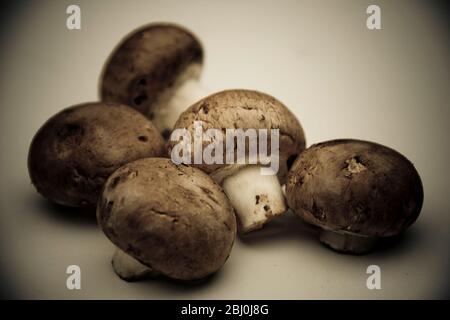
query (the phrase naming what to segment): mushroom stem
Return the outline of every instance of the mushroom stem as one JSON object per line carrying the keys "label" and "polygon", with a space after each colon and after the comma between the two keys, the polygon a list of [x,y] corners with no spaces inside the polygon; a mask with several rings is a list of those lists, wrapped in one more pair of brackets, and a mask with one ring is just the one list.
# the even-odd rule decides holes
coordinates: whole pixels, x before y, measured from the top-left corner
{"label": "mushroom stem", "polygon": [[127,281],[134,281],[142,279],[148,277],[156,276],[159,274],[145,265],[144,265],[117,247],[112,259],[112,265],[115,272],[119,277]]}
{"label": "mushroom stem", "polygon": [[353,234],[327,230],[322,230],[319,237],[320,241],[324,244],[337,251],[341,252],[359,254],[364,254],[369,252],[373,250],[375,246],[377,241],[377,237],[361,236]]}
{"label": "mushroom stem", "polygon": [[202,86],[198,79],[201,67],[200,65],[194,65],[187,68],[187,69],[179,78],[175,83],[172,89],[167,90],[160,99],[160,101],[154,112],[154,123],[163,134],[164,136],[171,131],[180,114],[193,104],[210,93],[209,90]]}
{"label": "mushroom stem", "polygon": [[241,231],[244,233],[252,231],[260,228],[273,217],[281,214],[286,211],[285,201],[280,183],[276,175],[262,175],[260,171],[261,165],[243,167],[235,173],[225,178],[222,183],[222,186],[236,212],[240,222]]}

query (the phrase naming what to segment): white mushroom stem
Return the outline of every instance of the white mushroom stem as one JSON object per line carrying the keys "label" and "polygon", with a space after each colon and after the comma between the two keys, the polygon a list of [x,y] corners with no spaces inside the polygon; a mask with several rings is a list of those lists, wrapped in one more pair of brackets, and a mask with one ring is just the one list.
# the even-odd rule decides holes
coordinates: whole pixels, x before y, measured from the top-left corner
{"label": "white mushroom stem", "polygon": [[172,89],[167,90],[160,99],[157,106],[154,111],[154,122],[157,127],[163,134],[165,130],[171,131],[180,114],[193,104],[208,95],[210,91],[202,86],[198,79],[200,74],[201,66],[197,65],[192,65],[186,69],[183,74],[179,76]]}
{"label": "white mushroom stem", "polygon": [[378,238],[376,237],[369,237],[346,233],[326,230],[322,230],[319,237],[320,241],[326,245],[337,251],[344,252],[359,254],[369,253],[374,248]]}
{"label": "white mushroom stem", "polygon": [[280,183],[276,175],[262,175],[260,170],[261,166],[255,165],[244,167],[223,179],[222,186],[237,214],[240,224],[241,232],[246,233],[260,228],[273,217],[281,214],[287,210],[285,200]]}
{"label": "white mushroom stem", "polygon": [[117,247],[112,259],[112,265],[114,270],[119,277],[127,281],[133,281],[149,277],[158,275],[157,272],[144,265]]}

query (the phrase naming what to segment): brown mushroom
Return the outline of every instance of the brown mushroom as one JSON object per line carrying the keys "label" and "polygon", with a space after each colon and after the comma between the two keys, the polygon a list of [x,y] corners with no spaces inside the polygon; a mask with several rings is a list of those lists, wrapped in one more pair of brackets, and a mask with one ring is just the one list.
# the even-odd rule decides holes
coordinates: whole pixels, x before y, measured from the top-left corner
{"label": "brown mushroom", "polygon": [[125,163],[141,158],[153,156],[161,156],[164,151],[164,140],[150,121],[138,112],[124,105],[100,103],[87,103],[65,109],[52,117],[42,126],[34,137],[29,150],[28,161],[28,167],[31,180],[38,192],[48,199],[61,205],[80,207],[95,207],[98,198],[103,184],[111,173]]}
{"label": "brown mushroom", "polygon": [[[183,112],[175,124],[174,129],[186,129],[192,137],[196,135],[195,122],[202,122],[205,131],[213,128],[225,133],[229,129],[279,130],[279,153],[275,155],[279,165],[278,175],[261,175],[261,157],[251,165],[249,159],[236,159],[232,165],[225,162],[227,150],[223,148],[223,163],[190,163],[212,176],[224,189],[237,213],[240,223],[240,230],[245,233],[260,228],[273,217],[282,213],[286,210],[285,202],[281,186],[285,181],[289,164],[305,147],[305,140],[303,130],[299,122],[286,106],[272,96],[260,92],[248,90],[226,90],[209,96],[199,101]],[[170,154],[177,153],[177,146],[179,142],[174,134],[168,144]],[[230,141],[219,141],[224,144],[232,143],[235,151],[239,144],[232,141],[237,136],[230,136]],[[271,149],[271,134],[267,131],[267,150]],[[249,156],[249,145],[245,141],[246,155]],[[206,148],[210,142],[205,142],[203,147]],[[258,138],[258,149],[262,141]],[[272,156],[277,152],[273,149]]]}
{"label": "brown mushroom", "polygon": [[132,107],[149,117],[162,134],[167,137],[180,113],[193,103],[205,95],[205,91],[199,83],[203,60],[203,50],[199,41],[191,32],[180,26],[163,23],[154,23],[134,31],[123,39],[111,54],[105,66],[101,77],[100,92],[102,101],[123,103]]}
{"label": "brown mushroom", "polygon": [[418,218],[423,202],[423,189],[419,175],[411,162],[398,152],[376,143],[356,140],[333,140],[314,145],[304,151],[294,163],[289,173],[286,191],[288,205],[305,221],[321,228],[320,240],[335,250],[359,254],[368,252],[375,246],[377,238],[397,235],[406,229]]}
{"label": "brown mushroom", "polygon": [[[97,210],[97,218],[100,226],[108,238],[121,250],[132,257],[127,260],[120,252],[116,255],[122,255],[120,259],[114,258],[113,263],[114,271],[125,280],[137,279],[146,273],[159,274],[178,280],[195,280],[204,278],[218,270],[228,258],[236,235],[236,222],[232,207],[223,191],[209,176],[198,169],[183,165],[175,165],[170,159],[158,158],[148,158],[135,161],[124,165],[111,175],[105,185]],[[146,271],[143,265],[151,269]],[[129,262],[131,258],[137,260]]]}

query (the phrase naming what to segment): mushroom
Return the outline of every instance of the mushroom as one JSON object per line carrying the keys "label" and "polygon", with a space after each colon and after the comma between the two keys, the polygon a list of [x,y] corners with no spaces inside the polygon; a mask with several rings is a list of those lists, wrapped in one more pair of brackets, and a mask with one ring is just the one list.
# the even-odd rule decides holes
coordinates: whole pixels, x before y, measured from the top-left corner
{"label": "mushroom", "polygon": [[359,254],[370,252],[379,238],[397,235],[406,229],[418,218],[423,202],[423,189],[419,175],[411,162],[397,151],[373,142],[349,140],[335,140],[316,144],[305,150],[295,161],[289,173],[286,191],[288,205],[297,214],[307,222],[321,228],[320,241],[338,251]]}
{"label": "mushroom", "polygon": [[190,32],[183,27],[172,24],[154,23],[139,29],[126,36],[111,54],[103,70],[100,86],[100,95],[102,101],[123,103],[132,107],[149,117],[161,133],[167,138],[179,114],[194,102],[206,95],[205,90],[199,82],[203,60],[203,49],[198,39]]}
{"label": "mushroom", "polygon": [[236,234],[236,222],[233,209],[222,189],[209,176],[198,169],[183,165],[175,165],[170,159],[158,158],[145,158],[126,164],[113,173],[107,180],[97,208],[97,220],[104,233],[125,255],[119,251],[113,260],[113,268],[122,279],[131,280],[144,276],[146,273],[159,274],[178,280],[193,280],[202,279],[219,270],[229,256]]}
{"label": "mushroom", "polygon": [[163,138],[150,121],[140,113],[124,105],[108,103],[86,103],[65,109],[52,117],[41,127],[34,137],[29,150],[28,161],[28,169],[31,180],[39,193],[49,200],[62,205],[78,207],[95,207],[103,185],[109,175],[123,164],[140,158],[163,155],[165,151]]}
{"label": "mushroom", "polygon": [[135,281],[149,277],[155,277],[160,274],[153,270],[132,257],[126,253],[122,250],[116,247],[116,249],[114,253],[111,261],[113,269],[118,276],[122,279],[128,281]]}
{"label": "mushroom", "polygon": [[[262,174],[260,169],[264,166],[260,157],[253,163],[249,162],[249,146],[246,142],[246,159],[235,159],[234,163],[216,163],[212,164],[202,163],[191,164],[210,174],[213,179],[221,185],[231,202],[239,219],[240,232],[244,233],[261,228],[268,221],[273,217],[282,214],[286,209],[285,201],[281,185],[285,183],[288,166],[305,147],[305,140],[303,130],[299,122],[286,106],[272,96],[260,92],[248,90],[226,90],[209,96],[199,101],[183,112],[175,124],[174,129],[186,129],[192,136],[196,134],[195,122],[202,122],[204,130],[213,129],[224,132],[228,129],[242,129],[267,130],[267,149],[271,148],[270,130],[279,129],[279,153],[273,149],[272,155],[279,163],[278,176]],[[178,141],[173,135],[168,143],[169,153],[175,152]],[[233,142],[234,136],[228,141],[234,144],[234,152],[236,150],[238,143]],[[223,147],[224,161],[226,158],[227,149]],[[258,150],[261,146],[261,140],[258,139]],[[220,143],[226,142],[218,137]],[[207,147],[208,142],[202,144]]]}

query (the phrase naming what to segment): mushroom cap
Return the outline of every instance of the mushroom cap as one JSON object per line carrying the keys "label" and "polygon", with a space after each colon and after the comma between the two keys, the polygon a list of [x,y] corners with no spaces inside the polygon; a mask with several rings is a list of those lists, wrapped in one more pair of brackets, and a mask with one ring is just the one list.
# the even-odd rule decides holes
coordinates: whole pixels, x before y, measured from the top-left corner
{"label": "mushroom cap", "polygon": [[106,236],[118,247],[151,269],[174,279],[185,280],[201,279],[218,270],[228,258],[236,235],[236,222],[233,210],[222,189],[207,175],[198,169],[183,165],[175,165],[170,159],[156,158],[147,158],[126,164],[111,175],[105,185],[97,210],[97,219]]}
{"label": "mushroom cap", "polygon": [[108,176],[123,164],[141,158],[153,156],[161,156],[164,151],[164,140],[150,121],[138,112],[124,105],[100,103],[87,103],[68,108],[51,117],[39,130],[34,137],[29,150],[28,161],[29,174],[32,182],[40,193],[49,200],[67,206],[95,206],[102,187]]}
{"label": "mushroom cap", "polygon": [[[286,165],[288,161],[303,151],[305,147],[305,138],[303,130],[299,122],[293,113],[283,104],[275,98],[267,94],[261,92],[250,90],[237,89],[222,91],[211,95],[197,102],[181,114],[173,129],[177,129],[186,128],[194,138],[194,121],[202,121],[203,130],[214,129],[222,130],[225,140],[225,129],[256,129],[268,129],[268,140],[267,144],[268,154],[270,151],[270,129],[279,129],[279,139],[280,164],[281,172]],[[227,164],[193,164],[207,173],[212,173],[219,170],[226,170]],[[169,152],[178,142],[176,141],[168,141]],[[226,149],[224,146],[224,158],[225,160]],[[205,147],[211,142],[204,142]],[[286,167],[283,172],[286,174]]]}
{"label": "mushroom cap", "polygon": [[382,145],[370,142],[357,140],[334,140],[313,145],[302,153],[295,161],[289,173],[286,193],[288,206],[306,221],[327,230],[349,233],[364,236],[371,236],[378,237],[395,235],[407,228],[416,220],[421,210],[423,199],[423,190],[421,180],[416,170],[410,161],[398,152]]}
{"label": "mushroom cap", "polygon": [[[203,50],[199,41],[192,33],[180,26],[163,23],[154,23],[141,28],[126,36],[112,52],[105,66],[101,77],[100,90],[101,100],[108,102],[116,102],[129,105],[152,119],[152,111],[165,91],[173,86],[181,74],[192,64],[202,65],[203,57]],[[197,74],[191,75],[198,78],[200,74],[200,68]]]}

